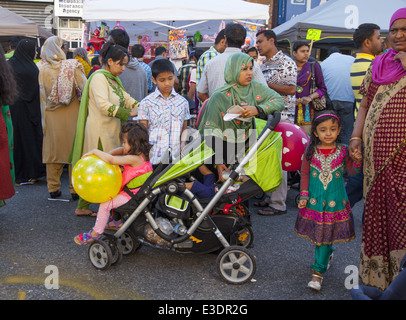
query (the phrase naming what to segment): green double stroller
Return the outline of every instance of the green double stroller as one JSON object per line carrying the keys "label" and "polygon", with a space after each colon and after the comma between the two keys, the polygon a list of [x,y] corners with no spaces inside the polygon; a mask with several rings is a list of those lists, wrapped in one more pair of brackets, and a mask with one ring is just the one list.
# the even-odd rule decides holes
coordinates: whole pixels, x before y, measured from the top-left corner
{"label": "green double stroller", "polygon": [[[166,165],[161,163],[149,176],[145,177],[139,190],[127,204],[113,210],[115,220],[122,218],[125,224],[117,231],[106,231],[101,239],[89,245],[88,256],[93,266],[100,270],[106,270],[112,265],[116,265],[127,255],[134,254],[142,244],[183,253],[196,253],[200,254],[218,252],[216,267],[221,278],[229,284],[242,284],[251,280],[256,272],[256,259],[249,249],[253,241],[254,235],[251,224],[249,211],[245,203],[251,198],[262,192],[270,192],[276,189],[282,180],[281,158],[282,142],[281,133],[273,131],[280,119],[280,114],[276,113],[266,121],[255,119],[255,142],[248,149],[239,163],[235,164],[228,178],[221,186],[213,198],[207,199],[199,199],[185,187],[185,181],[193,179],[193,172],[200,166],[211,161],[216,152],[204,142],[190,143],[189,152],[177,161]],[[226,193],[227,188],[236,181],[240,174],[250,177],[234,192]]]}

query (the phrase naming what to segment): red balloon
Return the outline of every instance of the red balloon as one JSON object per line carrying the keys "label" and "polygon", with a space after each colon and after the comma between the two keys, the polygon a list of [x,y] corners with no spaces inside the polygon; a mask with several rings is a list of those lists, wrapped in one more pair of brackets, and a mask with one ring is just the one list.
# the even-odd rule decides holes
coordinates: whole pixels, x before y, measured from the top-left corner
{"label": "red balloon", "polygon": [[306,148],[310,142],[310,138],[306,132],[301,128],[297,125],[286,121],[281,121],[276,127],[274,131],[282,133],[283,144],[282,155],[282,169],[286,171],[296,171],[301,169],[302,162]]}

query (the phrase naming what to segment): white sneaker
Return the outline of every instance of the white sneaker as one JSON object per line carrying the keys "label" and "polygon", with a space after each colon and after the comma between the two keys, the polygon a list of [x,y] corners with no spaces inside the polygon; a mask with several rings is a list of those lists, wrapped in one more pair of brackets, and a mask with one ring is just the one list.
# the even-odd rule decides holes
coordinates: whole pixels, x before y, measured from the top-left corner
{"label": "white sneaker", "polygon": [[320,281],[315,281],[313,280],[308,283],[308,287],[314,290],[319,291],[321,290],[321,285],[323,278],[324,277],[314,274],[313,273],[312,277],[315,277],[320,279]]}

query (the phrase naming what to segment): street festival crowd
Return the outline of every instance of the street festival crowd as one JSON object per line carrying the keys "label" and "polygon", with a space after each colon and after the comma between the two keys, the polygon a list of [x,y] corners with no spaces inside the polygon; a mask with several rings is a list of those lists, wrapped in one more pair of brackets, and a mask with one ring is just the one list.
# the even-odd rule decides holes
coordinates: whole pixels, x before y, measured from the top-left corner
{"label": "street festival crowd", "polygon": [[[152,170],[160,163],[169,146],[174,154],[179,153],[186,141],[183,133],[193,127],[203,134],[203,129],[237,130],[251,128],[250,121],[224,121],[223,117],[229,108],[238,105],[240,118],[266,118],[270,114],[281,111],[281,120],[298,125],[310,136],[310,143],[304,155],[300,174],[283,171],[283,181],[276,190],[253,204],[261,208],[257,213],[264,216],[285,214],[289,179],[300,179],[299,212],[294,230],[315,245],[315,256],[309,288],[319,291],[324,274],[332,262],[334,243],[349,241],[355,238],[351,208],[360,200],[364,199],[363,228],[359,275],[363,285],[385,291],[400,273],[401,262],[406,253],[406,7],[396,11],[388,22],[389,32],[385,42],[380,33],[380,26],[372,23],[361,24],[353,33],[356,56],[341,53],[337,47],[331,47],[324,61],[318,61],[310,55],[309,41],[295,41],[290,56],[277,48],[277,37],[272,30],[260,30],[256,35],[256,46],[245,46],[246,30],[241,24],[231,23],[218,33],[213,45],[206,52],[196,47],[190,50],[188,59],[178,70],[168,57],[165,47],[155,47],[155,59],[147,65],[143,60],[146,49],[138,43],[129,49],[129,35],[122,29],[113,30],[97,56],[89,59],[85,48],[79,48],[72,53],[58,36],[49,37],[40,49],[32,39],[15,37],[10,40],[10,51],[0,53],[0,94],[1,106],[0,129],[0,206],[15,193],[15,186],[32,183],[45,176],[50,197],[56,199],[61,196],[61,176],[64,167],[68,167],[69,177],[76,162],[85,154],[95,154],[106,160],[120,157],[128,181],[144,172]],[[78,203],[75,215],[99,217],[99,213],[89,210],[89,203],[77,195],[70,179],[69,192]],[[77,244],[84,245],[100,238],[104,225],[74,238]],[[228,170],[225,161],[216,165],[216,179],[224,181],[223,172]],[[207,192],[201,182],[191,185],[192,192]],[[106,225],[117,229],[122,225],[110,218]],[[196,118],[203,105],[200,123],[196,128]],[[126,122],[133,124],[124,129]]]}

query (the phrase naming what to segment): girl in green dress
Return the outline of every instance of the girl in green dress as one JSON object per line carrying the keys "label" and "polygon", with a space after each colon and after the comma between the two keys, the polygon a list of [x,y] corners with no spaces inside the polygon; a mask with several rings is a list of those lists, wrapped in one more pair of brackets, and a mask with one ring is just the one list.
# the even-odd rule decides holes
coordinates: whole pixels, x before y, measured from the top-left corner
{"label": "girl in green dress", "polygon": [[309,239],[311,243],[316,244],[315,261],[311,267],[313,271],[313,277],[307,286],[317,291],[321,289],[322,276],[327,270],[333,254],[332,244],[338,242],[346,242],[355,238],[353,219],[345,188],[343,175],[345,168],[350,175],[354,175],[360,167],[362,158],[360,153],[354,154],[353,159],[349,157],[347,146],[337,142],[341,127],[339,118],[333,111],[329,110],[317,114],[313,121],[311,131],[311,142],[304,156],[302,166],[300,191],[299,212],[295,226],[295,230],[299,236]]}

